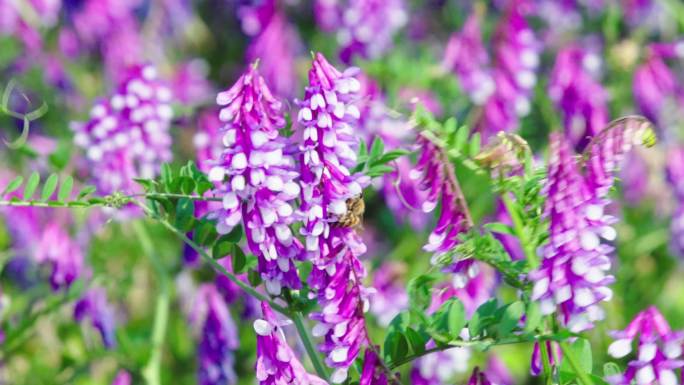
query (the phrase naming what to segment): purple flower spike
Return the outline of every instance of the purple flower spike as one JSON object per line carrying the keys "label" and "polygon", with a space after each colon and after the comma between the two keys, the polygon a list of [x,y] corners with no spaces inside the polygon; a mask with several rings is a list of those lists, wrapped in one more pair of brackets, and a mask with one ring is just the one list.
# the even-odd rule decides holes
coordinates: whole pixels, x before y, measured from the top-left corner
{"label": "purple flower spike", "polygon": [[225,125],[222,130],[224,150],[209,173],[209,179],[221,186],[215,191],[223,197],[223,209],[212,214],[217,220],[217,229],[220,234],[226,234],[242,222],[250,250],[258,257],[258,269],[269,293],[276,295],[280,293],[282,287],[299,288],[300,282],[293,260],[301,256],[302,245],[292,233],[289,226],[294,219],[294,211],[290,202],[300,194],[300,188],[296,181],[297,175],[292,157],[285,152],[286,142],[277,131],[285,126],[285,120],[281,110],[282,104],[274,97],[254,64],[238,80],[230,89],[218,94],[217,102],[222,108],[219,115],[220,119]]}
{"label": "purple flower spike", "polygon": [[286,97],[291,97],[297,88],[296,55],[302,49],[302,44],[294,26],[289,23],[283,14],[275,13],[265,28],[251,43],[246,54],[247,60],[252,61],[259,60],[260,72],[273,89],[276,95]]}
{"label": "purple flower spike", "polygon": [[236,384],[237,378],[234,369],[234,352],[239,346],[237,330],[224,299],[214,285],[208,284],[199,289],[204,308],[205,315],[198,355],[199,360],[198,377],[198,385],[211,385]]}
{"label": "purple flower spike", "polygon": [[600,131],[608,122],[608,108],[607,104],[608,94],[601,84],[594,79],[591,72],[596,72],[600,64],[600,58],[596,53],[588,52],[577,46],[572,45],[561,50],[558,54],[554,68],[551,76],[549,89],[550,97],[563,114],[563,121],[566,133],[578,149],[584,148],[590,139]]}
{"label": "purple flower spike", "polygon": [[90,112],[91,118],[87,123],[72,123],[72,129],[75,133],[74,143],[86,151],[87,158],[93,169],[99,170],[93,176],[99,190],[103,195],[118,191],[133,192],[139,188],[132,178],[151,178],[158,174],[161,164],[171,160],[171,137],[168,131],[173,112],[169,103],[172,95],[170,89],[159,81],[156,69],[150,65],[131,67],[125,79],[111,98],[97,103]]}
{"label": "purple flower spike", "polygon": [[254,328],[257,335],[257,352],[256,377],[260,385],[278,385],[282,384],[305,385],[327,385],[326,381],[306,372],[303,366],[285,340],[285,336],[281,328],[282,323],[278,321],[267,303],[262,302],[261,306],[263,315],[261,319],[257,319],[254,323]]}
{"label": "purple flower spike", "polygon": [[469,16],[460,33],[452,35],[447,45],[444,59],[441,65],[447,70],[453,70],[458,77],[462,87],[468,94],[473,103],[480,105],[484,103],[494,91],[495,85],[490,72],[487,68],[489,64],[489,57],[487,51],[482,42],[480,23],[478,15],[474,13]]}
{"label": "purple flower spike", "polygon": [[66,289],[81,275],[83,268],[84,258],[81,250],[79,246],[64,230],[62,223],[54,222],[48,225],[43,231],[35,250],[35,262],[49,264],[52,269],[50,278],[50,282],[53,290]]}
{"label": "purple flower spike", "polygon": [[301,210],[304,216],[304,225],[300,231],[306,238],[306,248],[308,256],[315,266],[309,279],[311,287],[317,291],[322,312],[310,315],[320,323],[314,329],[315,336],[326,336],[319,349],[328,355],[326,363],[336,369],[332,376],[332,382],[339,383],[347,378],[347,370],[367,342],[367,335],[363,313],[369,307],[366,300],[367,294],[360,284],[365,272],[358,258],[367,249],[354,229],[338,222],[347,212],[347,200],[361,196],[363,186],[368,183],[368,178],[361,175],[352,175],[349,170],[355,166],[357,140],[353,130],[358,129],[360,112],[353,103],[360,89],[360,83],[354,76],[357,72],[354,68],[341,73],[329,64],[321,54],[316,54],[309,76],[310,83],[306,90],[306,99],[300,103],[298,122],[302,126],[301,163],[301,181],[302,185]]}
{"label": "purple flower spike", "polygon": [[437,262],[438,257],[452,249],[458,242],[458,235],[468,230],[472,225],[472,221],[459,185],[454,172],[453,166],[448,160],[442,149],[428,138],[425,134],[419,134],[417,141],[422,150],[415,169],[411,173],[411,178],[415,180],[420,179],[422,189],[427,191],[427,197],[422,206],[423,212],[431,212],[441,200],[441,213],[435,228],[429,237],[428,243],[422,249],[435,253],[433,257],[433,263]]}
{"label": "purple flower spike", "polygon": [[566,140],[559,133],[551,136],[549,168],[546,187],[547,196],[545,214],[550,220],[550,242],[541,249],[543,259],[539,268],[528,276],[534,284],[532,299],[541,301],[541,312],[546,315],[558,310],[560,322],[574,332],[578,332],[591,328],[593,322],[603,318],[603,312],[597,303],[611,299],[612,292],[607,285],[613,282],[613,277],[605,273],[612,267],[608,254],[612,252],[612,247],[601,243],[600,236],[611,240],[615,238],[615,230],[609,226],[611,219],[603,215],[603,207],[593,201],[591,191],[584,178],[580,173],[576,159]]}
{"label": "purple flower spike", "polygon": [[627,370],[624,374],[608,377],[606,381],[616,385],[626,385],[636,382],[637,385],[644,385],[656,383],[663,385],[679,385],[679,378],[673,370],[684,366],[684,361],[682,355],[682,345],[684,341],[684,333],[671,330],[667,322],[656,307],[652,306],[637,315],[624,330],[612,332],[612,337],[616,339],[608,348],[608,352],[612,357],[621,358],[626,356],[632,351],[633,341],[638,338],[637,359],[629,362]]}
{"label": "purple flower spike", "polygon": [[359,385],[387,385],[388,381],[386,373],[380,366],[380,359],[377,355],[374,350],[369,348],[365,352],[362,372],[359,381]]}
{"label": "purple flower spike", "polygon": [[90,289],[75,305],[74,314],[75,320],[80,322],[89,317],[92,326],[100,333],[104,346],[109,349],[115,347],[116,343],[114,332],[115,311],[108,302],[106,296],[106,292],[100,288]]}

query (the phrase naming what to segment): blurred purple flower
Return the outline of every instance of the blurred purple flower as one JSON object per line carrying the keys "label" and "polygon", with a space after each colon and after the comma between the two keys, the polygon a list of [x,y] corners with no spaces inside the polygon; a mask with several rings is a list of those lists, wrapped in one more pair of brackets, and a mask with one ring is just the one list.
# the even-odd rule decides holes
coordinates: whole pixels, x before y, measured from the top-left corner
{"label": "blurred purple flower", "polygon": [[624,200],[629,204],[635,206],[642,202],[645,197],[649,196],[649,179],[650,173],[649,166],[644,156],[637,152],[630,152],[627,156],[621,169],[619,178],[622,184]]}
{"label": "blurred purple flower", "polygon": [[449,299],[455,297],[459,299],[463,304],[467,314],[471,316],[477,308],[488,300],[493,296],[498,283],[495,270],[480,262],[474,261],[468,265],[468,269],[464,269],[458,274],[454,274],[450,282],[438,286],[439,291],[433,296],[432,301],[428,309],[428,313],[434,313],[445,302]]}
{"label": "blurred purple flower", "polygon": [[670,227],[671,233],[671,246],[674,252],[679,256],[684,256],[684,147],[680,146],[669,149],[667,153],[666,173],[667,179],[673,190],[676,201],[677,208],[673,214]]}
{"label": "blurred purple flower", "polygon": [[374,272],[373,277],[372,288],[376,291],[371,295],[370,305],[370,312],[376,316],[379,324],[384,327],[388,326],[394,317],[404,310],[408,308],[408,295],[404,286],[401,281],[406,272],[406,265],[402,263],[393,261],[386,261]]}
{"label": "blurred purple flower", "polygon": [[656,307],[652,306],[637,315],[624,330],[611,332],[615,341],[608,347],[608,353],[615,358],[621,358],[627,356],[632,350],[633,341],[638,338],[637,359],[629,362],[627,370],[624,374],[611,376],[605,379],[612,384],[626,385],[636,382],[637,385],[643,385],[655,383],[673,385],[679,384],[679,379],[674,370],[684,366],[684,361],[682,355],[682,345],[684,341],[684,333],[679,331],[672,331],[667,322]]}
{"label": "blurred purple flower", "polygon": [[403,101],[408,109],[412,111],[420,103],[427,111],[436,116],[441,116],[444,111],[440,102],[436,97],[435,94],[428,90],[408,87],[404,87],[399,90],[398,95],[399,99]]}
{"label": "blurred purple flower", "polygon": [[493,384],[500,385],[514,385],[515,383],[514,379],[513,379],[509,370],[496,354],[490,352],[487,362],[487,367],[485,371],[487,377]]}
{"label": "blurred purple flower", "polygon": [[255,36],[261,33],[269,23],[271,19],[277,11],[276,0],[230,0],[235,4],[237,11],[237,15],[240,20],[243,32],[249,36]]}
{"label": "blurred purple flower", "polygon": [[607,104],[608,94],[599,82],[595,80],[593,73],[597,72],[601,60],[597,54],[585,50],[576,45],[570,45],[559,52],[550,78],[549,93],[550,97],[563,114],[563,122],[567,137],[572,141],[578,150],[583,149],[591,138],[595,135],[607,124],[609,112]]}
{"label": "blurred purple flower", "polygon": [[297,89],[296,54],[302,50],[302,44],[295,27],[288,22],[284,14],[278,12],[273,15],[263,30],[256,36],[247,49],[246,56],[247,60],[251,62],[258,61],[260,70],[267,83],[271,85],[277,96],[284,97],[291,97],[295,95]]}
{"label": "blurred purple flower", "polygon": [[612,292],[608,285],[614,281],[613,277],[605,273],[612,267],[608,254],[612,252],[613,247],[601,243],[600,236],[612,241],[615,237],[615,231],[610,225],[612,218],[603,215],[603,206],[593,201],[592,193],[583,176],[568,142],[559,134],[552,134],[550,141],[550,155],[546,189],[547,196],[545,214],[550,220],[549,243],[542,248],[541,253],[543,257],[540,267],[528,275],[534,285],[531,299],[540,301],[542,314],[552,314],[558,310],[559,321],[573,332],[579,332],[593,327],[593,322],[603,318],[603,310],[598,306],[598,302],[610,300]]}
{"label": "blurred purple flower", "polygon": [[131,375],[128,372],[124,370],[119,370],[111,385],[131,385],[132,383]]}
{"label": "blurred purple flower", "polygon": [[257,352],[256,377],[260,385],[294,384],[303,385],[328,385],[325,381],[311,374],[307,373],[303,366],[285,340],[285,336],[281,327],[283,323],[278,321],[267,303],[261,302],[262,318],[254,321],[254,329],[257,335]]}
{"label": "blurred purple flower", "polygon": [[41,231],[35,251],[35,259],[37,263],[51,266],[51,271],[50,282],[53,290],[66,289],[80,276],[83,270],[84,258],[81,250],[78,244],[70,238],[69,234],[65,232],[63,223],[55,221],[50,223]]}
{"label": "blurred purple flower", "polygon": [[286,142],[277,131],[285,126],[281,102],[272,95],[263,78],[256,70],[256,65],[252,65],[229,90],[219,93],[216,101],[222,107],[218,117],[226,124],[222,130],[224,149],[209,173],[209,180],[222,185],[215,191],[223,198],[223,209],[211,214],[217,218],[217,229],[220,234],[226,234],[242,221],[250,250],[258,257],[258,270],[269,292],[276,295],[280,293],[282,287],[299,288],[300,282],[293,260],[301,257],[302,245],[292,233],[289,226],[295,218],[291,203],[300,193],[293,158],[286,153]]}
{"label": "blurred purple flower", "polygon": [[170,161],[172,156],[169,127],[173,112],[169,103],[172,97],[171,92],[157,77],[157,70],[151,65],[130,67],[127,76],[110,99],[97,102],[90,112],[91,120],[85,123],[72,123],[71,127],[75,134],[73,143],[85,150],[91,168],[92,176],[101,194],[109,194],[117,191],[134,192],[140,188],[134,183],[133,178],[151,178],[158,174],[162,163]]}
{"label": "blurred purple flower", "polygon": [[198,371],[198,385],[214,385],[233,384],[237,383],[237,377],[234,370],[235,361],[234,352],[239,346],[237,330],[226,303],[224,299],[219,293],[215,285],[205,284],[199,290],[199,301],[204,314],[201,339],[198,349],[199,366]]}
{"label": "blurred purple flower", "polygon": [[40,30],[54,26],[57,23],[62,6],[62,0],[28,0],[23,2],[3,1],[0,2],[0,36],[5,35],[11,35],[22,41],[27,50],[33,53],[38,53],[42,48],[43,42]]}
{"label": "blurred purple flower", "polygon": [[178,101],[186,105],[199,105],[209,100],[212,94],[212,84],[207,80],[208,72],[208,65],[203,59],[193,59],[186,62],[180,63],[175,69],[173,77],[171,78],[170,85],[173,94]]}
{"label": "blurred purple flower", "polygon": [[494,66],[492,72],[495,87],[494,91],[484,104],[483,110],[477,125],[485,143],[491,137],[500,131],[512,131],[518,128],[520,117],[526,116],[531,110],[531,98],[533,89],[537,80],[536,72],[539,62],[539,55],[542,48],[533,31],[529,26],[523,14],[523,6],[517,2],[511,2],[507,8],[497,27],[494,38]]}
{"label": "blurred purple flower", "polygon": [[[450,383],[457,374],[466,372],[471,355],[471,351],[466,348],[455,347],[450,349],[432,353],[415,360],[410,373],[410,383],[413,385],[442,385]],[[426,345],[426,349],[432,348],[436,345],[431,341]]]}
{"label": "blurred purple flower", "polygon": [[443,69],[453,71],[458,77],[462,88],[476,105],[482,105],[494,91],[495,85],[489,70],[489,56],[482,40],[479,17],[474,12],[467,19],[461,31],[452,35],[449,40],[442,63]]}
{"label": "blurred purple flower", "polygon": [[101,288],[93,288],[88,290],[76,304],[74,310],[74,318],[78,323],[90,318],[91,325],[100,333],[103,343],[106,348],[111,349],[116,346],[115,327],[115,309],[108,303],[105,290]]}
{"label": "blurred purple flower", "polygon": [[452,165],[441,148],[421,132],[418,136],[417,141],[421,151],[415,169],[411,171],[410,176],[412,180],[420,180],[420,188],[427,192],[427,196],[422,204],[421,209],[425,212],[432,212],[441,201],[441,213],[435,228],[430,235],[427,243],[422,249],[435,253],[431,262],[436,263],[439,257],[453,248],[458,242],[458,235],[468,230],[473,225],[470,217]]}

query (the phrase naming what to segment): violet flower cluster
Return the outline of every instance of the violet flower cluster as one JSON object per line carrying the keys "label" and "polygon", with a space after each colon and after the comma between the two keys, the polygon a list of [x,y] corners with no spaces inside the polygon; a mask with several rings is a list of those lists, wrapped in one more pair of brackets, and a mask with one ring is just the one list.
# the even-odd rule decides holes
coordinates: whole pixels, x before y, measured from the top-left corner
{"label": "violet flower cluster", "polygon": [[353,131],[358,128],[359,110],[353,103],[360,89],[360,82],[355,78],[356,68],[340,72],[327,62],[323,55],[317,53],[309,74],[309,85],[306,89],[305,99],[299,103],[300,107],[297,120],[301,128],[300,171],[302,188],[300,209],[304,218],[304,224],[300,230],[306,239],[306,253],[315,266],[309,278],[310,286],[317,292],[321,311],[310,316],[318,322],[313,331],[315,336],[326,336],[319,349],[327,355],[326,364],[336,369],[331,378],[334,383],[342,382],[347,376],[347,370],[367,342],[363,313],[367,308],[366,293],[360,281],[366,273],[358,258],[367,249],[353,228],[337,223],[348,211],[346,200],[361,197],[362,189],[368,182],[368,177],[351,174],[350,169],[355,166],[357,141]]}
{"label": "violet flower cluster", "polygon": [[559,52],[550,78],[549,93],[551,98],[562,113],[566,135],[575,145],[578,149],[582,149],[594,135],[598,133],[608,122],[608,93],[596,79],[600,64],[600,59],[597,54],[584,49],[576,45],[570,45]]}
{"label": "violet flower cluster", "polygon": [[203,385],[236,384],[237,378],[234,369],[235,360],[234,353],[239,346],[237,330],[224,298],[219,292],[216,286],[211,284],[206,284],[200,288],[198,294],[204,315],[201,338],[198,349],[198,384]]}
{"label": "violet flower cluster", "polygon": [[615,358],[623,358],[632,352],[634,342],[637,341],[637,357],[629,362],[625,373],[608,377],[607,381],[612,384],[619,385],[625,385],[635,383],[639,385],[644,385],[657,383],[663,385],[678,385],[680,376],[674,372],[684,366],[684,358],[682,354],[682,346],[684,342],[684,331],[673,331],[657,308],[652,306],[637,315],[624,330],[611,332],[615,341],[608,347],[608,353]]}
{"label": "violet flower cluster", "polygon": [[70,236],[65,230],[63,224],[58,221],[53,221],[43,228],[35,250],[34,258],[37,263],[47,265],[51,267],[50,283],[53,290],[66,289],[82,274],[84,262],[84,257],[80,247]]}
{"label": "violet flower cluster", "polygon": [[608,285],[613,282],[614,278],[606,273],[612,265],[608,255],[614,248],[601,242],[600,237],[614,239],[615,231],[608,225],[610,218],[604,217],[602,206],[594,203],[590,186],[580,172],[578,163],[566,139],[554,133],[551,137],[548,179],[545,189],[547,196],[545,214],[550,219],[549,236],[549,243],[543,247],[541,252],[543,259],[540,267],[529,275],[530,280],[534,283],[532,299],[540,301],[542,314],[550,314],[558,311],[559,321],[573,332],[577,332],[591,328],[593,322],[603,318],[603,312],[597,303],[611,299],[612,292]]}
{"label": "violet flower cluster", "polygon": [[359,385],[387,385],[388,383],[387,375],[385,371],[381,366],[380,359],[374,350],[369,348],[365,353],[363,362],[363,366],[359,381]]}
{"label": "violet flower cluster", "polygon": [[341,47],[340,57],[346,63],[351,63],[354,57],[358,56],[367,59],[377,58],[391,48],[395,34],[408,22],[408,16],[404,0],[316,0],[315,9],[317,21],[323,30],[332,30],[336,29],[337,39]]}
{"label": "violet flower cluster", "polygon": [[282,329],[283,323],[276,319],[275,315],[267,303],[261,302],[262,317],[254,322],[254,329],[257,335],[257,352],[256,377],[260,385],[278,385],[282,384],[305,385],[328,385],[325,381],[314,375],[307,373],[303,366],[287,343]]}
{"label": "violet flower cluster", "polygon": [[96,103],[90,112],[90,120],[85,123],[72,123],[71,127],[75,134],[74,143],[85,151],[90,167],[98,172],[92,175],[101,194],[108,194],[116,191],[133,192],[137,190],[133,178],[150,178],[156,176],[162,163],[170,161],[172,157],[169,128],[173,112],[170,103],[172,95],[169,89],[158,78],[157,70],[152,65],[142,65],[129,68],[127,75],[114,94],[108,99]]}
{"label": "violet flower cluster", "polygon": [[74,320],[81,322],[89,319],[91,324],[100,334],[104,346],[109,349],[114,348],[116,344],[115,334],[115,309],[108,303],[105,290],[101,288],[92,288],[84,294],[84,295],[76,304],[74,310]]}
{"label": "violet flower cluster", "polygon": [[216,191],[223,199],[223,209],[212,214],[217,220],[217,229],[220,234],[226,234],[239,224],[243,223],[249,248],[258,258],[258,270],[269,292],[278,295],[282,287],[299,288],[300,282],[293,260],[302,256],[302,245],[288,226],[295,218],[291,203],[300,193],[300,187],[296,181],[297,174],[293,158],[287,154],[285,139],[279,136],[278,130],[285,126],[281,102],[276,99],[257,70],[255,64],[250,67],[229,90],[219,93],[216,102],[222,107],[218,116],[225,125],[222,129],[224,150],[209,173],[209,180],[220,184]]}

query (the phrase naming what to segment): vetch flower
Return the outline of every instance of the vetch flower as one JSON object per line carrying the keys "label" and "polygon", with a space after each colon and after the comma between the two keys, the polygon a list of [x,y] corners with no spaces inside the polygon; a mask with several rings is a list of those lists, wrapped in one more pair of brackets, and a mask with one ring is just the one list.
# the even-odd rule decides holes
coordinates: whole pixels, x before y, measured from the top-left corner
{"label": "vetch flower", "polygon": [[291,203],[300,193],[293,159],[287,152],[285,139],[279,136],[278,130],[285,126],[281,102],[274,97],[254,64],[238,80],[230,89],[218,94],[217,103],[222,107],[218,116],[225,125],[222,129],[224,150],[209,173],[209,180],[220,184],[215,193],[223,197],[223,209],[212,214],[217,220],[217,229],[220,234],[227,234],[238,224],[243,223],[249,248],[258,258],[258,270],[269,292],[278,295],[282,287],[299,288],[300,282],[293,260],[301,256],[301,244],[288,227],[295,218]]}
{"label": "vetch flower", "polygon": [[309,278],[311,287],[317,292],[322,311],[311,315],[313,319],[319,322],[314,329],[315,336],[326,336],[319,348],[327,355],[326,364],[336,369],[332,376],[332,382],[339,383],[347,377],[347,370],[368,340],[363,313],[367,309],[366,292],[360,281],[366,273],[358,258],[367,249],[352,227],[348,227],[338,222],[348,211],[347,201],[360,198],[363,186],[368,183],[368,178],[361,175],[352,175],[350,169],[355,166],[357,141],[354,130],[358,129],[360,111],[353,103],[360,89],[360,83],[354,76],[358,70],[352,69],[339,73],[319,52],[315,57],[309,75],[309,85],[306,89],[305,99],[299,103],[298,122],[301,128],[300,165],[302,191],[301,196],[301,211],[304,218],[304,224],[300,231],[306,237],[306,253],[315,266]]}
{"label": "vetch flower", "polygon": [[311,374],[307,373],[303,366],[285,340],[285,336],[282,329],[283,324],[277,320],[268,303],[262,302],[262,317],[254,322],[254,329],[256,333],[257,347],[256,377],[260,385],[278,385],[282,384],[305,385],[328,385],[325,381]]}
{"label": "vetch flower", "polygon": [[400,262],[386,261],[373,274],[373,282],[372,286],[375,291],[372,295],[370,303],[370,312],[376,316],[380,325],[385,327],[389,326],[392,319],[402,311],[408,309],[408,295],[404,286],[401,282],[402,277],[406,272],[406,265]]}
{"label": "vetch flower", "polygon": [[596,79],[594,74],[600,65],[600,59],[597,54],[583,49],[576,45],[570,45],[559,52],[550,78],[549,93],[551,98],[563,114],[563,122],[567,137],[569,137],[578,149],[583,149],[590,139],[606,126],[608,119],[608,93]]}
{"label": "vetch flower", "polygon": [[40,264],[46,264],[51,266],[51,271],[50,282],[53,290],[66,289],[80,276],[83,270],[84,258],[80,247],[69,235],[64,229],[64,224],[57,221],[48,224],[42,231],[35,250],[35,260]]}
{"label": "vetch flower", "polygon": [[621,358],[630,354],[635,340],[637,341],[637,358],[629,362],[626,373],[609,377],[606,380],[612,384],[626,385],[634,382],[638,385],[643,385],[657,383],[663,385],[674,385],[679,384],[679,375],[675,374],[675,370],[684,366],[684,361],[682,355],[682,346],[684,342],[684,333],[680,331],[672,331],[666,320],[655,306],[651,306],[637,315],[624,330],[611,332],[615,341],[608,347],[608,352],[612,357]]}
{"label": "vetch flower", "polygon": [[226,302],[214,285],[206,284],[199,291],[200,300],[203,307],[204,319],[201,338],[198,349],[198,384],[203,385],[236,384],[237,378],[234,370],[235,360],[234,353],[239,346],[237,329],[231,316]]}
{"label": "vetch flower", "polygon": [[106,348],[110,349],[116,347],[115,333],[115,311],[112,306],[108,303],[105,290],[101,288],[94,288],[87,291],[81,299],[76,304],[74,310],[74,319],[79,322],[89,318],[92,325],[100,334],[103,343]]}
{"label": "vetch flower", "polygon": [[367,348],[364,357],[363,366],[359,381],[359,385],[387,385],[388,383],[387,375],[381,366],[380,359],[373,349]]}
{"label": "vetch flower", "polygon": [[117,374],[112,383],[112,385],[131,385],[132,381],[130,374],[126,371],[124,370],[120,370]]}
{"label": "vetch flower", "polygon": [[422,249],[435,253],[432,260],[435,264],[439,257],[453,248],[458,242],[458,235],[468,230],[473,225],[452,165],[443,150],[423,133],[418,135],[417,141],[421,151],[415,168],[410,175],[413,180],[420,180],[420,188],[427,192],[427,196],[421,207],[424,212],[430,212],[436,208],[438,203],[441,202],[441,213],[435,228],[429,236],[428,243]]}
{"label": "vetch flower", "polygon": [[162,163],[170,161],[172,157],[169,127],[173,113],[170,105],[171,91],[158,78],[156,69],[149,64],[130,68],[127,76],[110,99],[97,102],[90,112],[90,120],[86,123],[72,123],[71,129],[75,132],[74,143],[86,151],[87,158],[93,170],[97,170],[92,176],[101,194],[108,194],[116,191],[135,192],[138,188],[132,178],[151,178],[158,174]]}
{"label": "vetch flower", "polygon": [[540,301],[542,314],[550,314],[558,310],[558,320],[573,332],[577,332],[591,328],[593,322],[603,318],[603,312],[598,303],[612,298],[612,292],[608,285],[613,282],[614,278],[606,273],[612,266],[608,254],[613,251],[613,247],[601,243],[601,236],[610,240],[615,239],[615,231],[609,225],[613,220],[603,215],[603,207],[593,201],[591,190],[580,171],[575,156],[568,143],[560,134],[552,134],[550,141],[550,155],[547,180],[545,189],[547,194],[545,212],[550,221],[549,230],[549,242],[541,248],[542,259],[541,266],[529,275],[530,280],[534,283],[532,299]]}
{"label": "vetch flower", "polygon": [[[450,383],[457,374],[466,372],[468,369],[468,364],[471,354],[471,349],[456,347],[432,353],[424,356],[414,361],[414,365],[410,373],[411,384],[416,385],[441,385]],[[435,347],[434,341],[430,341],[426,346],[426,349]]]}

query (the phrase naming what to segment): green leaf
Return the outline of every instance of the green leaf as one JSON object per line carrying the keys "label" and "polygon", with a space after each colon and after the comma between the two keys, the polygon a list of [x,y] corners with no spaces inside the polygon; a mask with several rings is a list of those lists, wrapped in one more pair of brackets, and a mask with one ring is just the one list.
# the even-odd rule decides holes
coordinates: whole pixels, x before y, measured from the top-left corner
{"label": "green leaf", "polygon": [[80,200],[91,194],[96,191],[96,187],[91,185],[88,185],[84,187],[83,188],[79,193],[77,197],[77,200]]}
{"label": "green leaf", "polygon": [[194,191],[196,186],[194,181],[191,177],[187,176],[183,176],[179,178],[180,191],[184,194],[187,195],[191,195]]}
{"label": "green leaf", "polygon": [[524,303],[520,301],[516,301],[506,306],[501,319],[498,325],[497,331],[500,337],[508,336],[508,335],[518,324],[520,320],[524,313],[525,307]]}
{"label": "green leaf", "polygon": [[508,235],[516,236],[515,231],[512,227],[503,223],[495,222],[491,223],[484,224],[484,227],[492,232]]}
{"label": "green leaf", "polygon": [[192,227],[194,219],[194,202],[187,198],[182,198],[178,200],[176,207],[175,223],[175,227],[187,233]]}
{"label": "green leaf", "polygon": [[234,274],[241,274],[246,265],[246,257],[242,249],[237,245],[233,245],[232,263],[233,269]]}
{"label": "green leaf", "polygon": [[217,260],[222,259],[230,255],[233,250],[234,244],[226,242],[216,242],[212,248],[212,258]]}
{"label": "green leaf", "polygon": [[361,139],[359,142],[358,158],[359,157],[367,157],[368,153],[367,145],[365,140]]}
{"label": "green leaf", "polygon": [[70,198],[69,197],[71,193],[73,186],[73,177],[71,176],[67,176],[62,182],[58,192],[58,198],[56,198],[60,201],[65,201]]}
{"label": "green leaf", "polygon": [[538,302],[533,301],[528,304],[526,315],[526,319],[524,329],[525,333],[532,333],[538,328],[541,323],[542,319],[542,315],[539,306]]}
{"label": "green leaf", "polygon": [[206,220],[201,220],[196,223],[193,234],[193,240],[200,245],[205,246],[211,244],[215,241],[218,236],[215,230],[215,223],[214,222]]}
{"label": "green leaf", "polygon": [[396,331],[388,334],[387,338],[385,339],[384,346],[384,355],[387,360],[391,362],[396,362],[405,358],[408,352],[408,343],[405,337],[401,332]]}
{"label": "green leaf", "polygon": [[475,155],[479,154],[480,150],[481,138],[480,133],[475,132],[472,137],[470,141],[469,146],[468,153],[470,157],[474,157]]}
{"label": "green leaf", "polygon": [[465,145],[466,147],[469,131],[469,129],[465,126],[461,126],[457,131],[456,133],[454,147],[457,150],[462,153],[465,152]]}
{"label": "green leaf", "polygon": [[259,285],[261,282],[261,277],[258,271],[254,269],[249,269],[247,274],[248,280],[250,284],[251,285],[255,287]]}
{"label": "green leaf", "polygon": [[410,280],[407,287],[407,291],[409,296],[409,303],[411,308],[422,311],[428,307],[432,299],[431,291],[432,287],[437,278],[434,275],[424,274],[416,277]]}
{"label": "green leaf", "polygon": [[24,200],[30,200],[40,182],[40,177],[39,173],[34,171],[29,178],[25,186],[23,197]]}
{"label": "green leaf", "polygon": [[238,243],[242,238],[243,233],[242,228],[242,226],[238,225],[237,225],[228,233],[220,237],[219,241],[223,241],[231,243]]}
{"label": "green leaf", "polygon": [[369,157],[372,160],[379,158],[383,153],[384,151],[384,144],[382,140],[378,137],[376,136],[373,141],[371,147]]}
{"label": "green leaf", "polygon": [[466,323],[465,312],[464,306],[458,298],[454,298],[449,309],[448,316],[448,326],[449,334],[454,338],[459,336]]}
{"label": "green leaf", "polygon": [[468,323],[469,333],[471,337],[478,336],[493,320],[493,315],[497,308],[497,299],[491,299],[480,306],[475,312],[471,318]]}
{"label": "green leaf", "polygon": [[210,182],[206,180],[202,180],[197,182],[196,183],[196,188],[198,195],[202,196],[208,191],[209,191],[214,188],[214,185]]}
{"label": "green leaf", "polygon": [[[586,373],[591,373],[593,365],[592,356],[592,350],[589,341],[583,338],[579,338],[571,344],[567,345],[569,351],[577,362],[579,369]],[[567,359],[563,359],[561,366],[561,371],[569,372],[573,372],[573,370]]]}
{"label": "green leaf", "polygon": [[390,166],[384,165],[378,165],[367,170],[366,174],[370,177],[377,177],[394,171],[395,169],[396,168]]}
{"label": "green leaf", "polygon": [[147,192],[151,192],[155,191],[155,187],[156,183],[155,181],[149,179],[137,178],[132,178],[134,179],[132,180],[144,188],[143,189]]}
{"label": "green leaf", "polygon": [[383,165],[388,163],[402,156],[409,154],[410,152],[406,150],[402,149],[397,149],[388,152],[384,154],[379,158],[372,161],[369,166],[372,168],[379,165]]}
{"label": "green leaf", "polygon": [[43,187],[43,189],[41,195],[41,200],[43,201],[47,201],[52,195],[56,189],[58,182],[59,178],[58,175],[53,173],[47,179]]}
{"label": "green leaf", "polygon": [[425,350],[426,339],[421,334],[410,327],[405,330],[405,336],[414,354],[422,354]]}
{"label": "green leaf", "polygon": [[23,176],[17,176],[10,182],[4,190],[2,194],[4,196],[13,192],[17,190],[22,184],[24,180]]}

